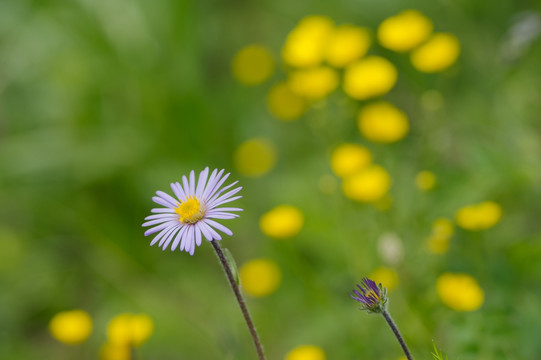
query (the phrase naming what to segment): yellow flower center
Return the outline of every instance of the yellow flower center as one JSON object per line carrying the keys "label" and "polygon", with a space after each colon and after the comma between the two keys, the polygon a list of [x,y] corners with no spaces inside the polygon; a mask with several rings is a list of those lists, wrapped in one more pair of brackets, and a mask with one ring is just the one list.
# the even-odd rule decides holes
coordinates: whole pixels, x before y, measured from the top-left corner
{"label": "yellow flower center", "polygon": [[193,224],[199,221],[204,217],[206,209],[204,205],[194,196],[192,196],[185,201],[180,204],[174,211],[179,215],[181,222],[189,224]]}

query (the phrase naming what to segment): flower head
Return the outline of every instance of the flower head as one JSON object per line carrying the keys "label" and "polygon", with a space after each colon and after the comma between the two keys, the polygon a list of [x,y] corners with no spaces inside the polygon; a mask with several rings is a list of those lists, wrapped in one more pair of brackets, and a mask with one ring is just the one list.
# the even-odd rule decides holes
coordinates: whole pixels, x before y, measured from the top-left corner
{"label": "flower head", "polygon": [[73,345],[79,344],[85,341],[91,335],[92,329],[92,320],[89,314],[82,310],[72,310],[70,311],[64,311],[56,314],[51,320],[49,324],[49,328],[50,332],[54,338],[66,344]]}
{"label": "flower head", "polygon": [[372,280],[364,277],[361,283],[356,285],[360,291],[354,289],[352,294],[350,294],[350,297],[362,304],[361,305],[361,310],[365,310],[370,313],[381,313],[386,310],[387,302],[387,289],[383,287],[381,283],[378,285]]}
{"label": "flower head", "polygon": [[154,226],[145,231],[145,236],[159,232],[151,242],[151,246],[157,243],[164,251],[171,244],[172,252],[180,245],[179,250],[188,252],[193,255],[196,245],[200,247],[203,235],[208,241],[221,240],[221,236],[216,230],[232,236],[231,230],[212,219],[232,219],[240,215],[230,213],[236,211],[243,211],[239,208],[223,207],[218,207],[243,197],[235,196],[243,187],[238,187],[225,193],[224,192],[234,186],[237,182],[232,183],[222,188],[222,186],[230,174],[223,175],[225,170],[214,170],[210,175],[208,166],[201,172],[197,184],[193,169],[188,177],[182,176],[182,186],[179,182],[171,183],[171,188],[176,198],[158,190],[152,200],[156,203],[163,206],[163,208],[155,208],[150,211],[157,214],[148,216],[142,226]]}

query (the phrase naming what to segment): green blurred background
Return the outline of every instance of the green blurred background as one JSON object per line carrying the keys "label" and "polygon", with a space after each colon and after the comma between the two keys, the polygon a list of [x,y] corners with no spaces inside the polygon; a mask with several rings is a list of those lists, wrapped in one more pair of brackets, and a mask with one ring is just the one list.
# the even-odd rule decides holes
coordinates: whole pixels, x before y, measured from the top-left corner
{"label": "green blurred background", "polygon": [[[240,218],[226,223],[235,233],[222,241],[240,264],[254,258],[271,258],[280,265],[284,279],[274,295],[247,300],[270,359],[281,359],[298,344],[314,344],[324,349],[329,359],[397,359],[402,353],[381,318],[360,312],[347,294],[362,277],[384,264],[378,253],[377,239],[384,233],[395,233],[403,242],[404,260],[396,266],[400,284],[390,295],[390,310],[417,358],[429,358],[432,338],[454,359],[541,359],[541,265],[541,202],[541,100],[541,44],[535,27],[527,29],[532,36],[519,47],[510,28],[526,18],[539,20],[540,3],[524,1],[314,1],[181,1],[95,0],[60,1],[0,0],[0,359],[97,359],[109,319],[122,312],[148,313],[154,321],[155,333],[140,350],[141,359],[255,359],[255,353],[234,298],[208,243],[196,249],[196,256],[149,247],[140,224],[153,206],[151,196],[194,168],[198,172],[206,166],[229,169],[244,188],[238,206],[245,209]],[[323,14],[340,23],[351,23],[375,30],[383,19],[411,7],[430,17],[438,30],[451,32],[460,39],[462,50],[458,63],[442,74],[428,75],[413,71],[405,57],[379,50],[399,67],[399,83],[389,97],[410,115],[411,131],[401,143],[377,146],[361,139],[350,112],[336,112],[332,106],[345,97],[339,88],[324,106],[315,107],[297,122],[285,123],[272,118],[264,103],[268,85],[285,77],[279,66],[270,83],[250,88],[237,83],[231,73],[231,60],[239,49],[250,43],[266,44],[278,61],[281,47],[288,32],[307,14]],[[391,174],[393,206],[387,211],[349,201],[339,192],[321,193],[320,178],[333,175],[328,160],[333,149],[343,141],[362,142]],[[451,218],[460,206],[487,200],[497,201],[503,208],[503,220],[493,228],[479,233],[457,229],[448,253],[436,256],[424,246],[433,221],[442,215]],[[450,310],[438,299],[434,284],[439,274],[449,271],[474,275],[486,294],[481,309],[470,313]],[[273,140],[278,153],[277,166],[262,178],[246,178],[234,170],[233,155],[238,144],[259,135]],[[56,312],[75,308],[85,309],[94,319],[94,332],[86,343],[70,348],[52,338],[46,327]],[[273,206],[284,203],[294,205],[304,212],[305,224],[298,237],[284,241],[269,240],[258,227],[259,217]],[[426,168],[436,173],[437,187],[427,194],[414,187],[415,173]],[[443,95],[443,107],[433,112],[422,108],[419,98],[432,88]]]}

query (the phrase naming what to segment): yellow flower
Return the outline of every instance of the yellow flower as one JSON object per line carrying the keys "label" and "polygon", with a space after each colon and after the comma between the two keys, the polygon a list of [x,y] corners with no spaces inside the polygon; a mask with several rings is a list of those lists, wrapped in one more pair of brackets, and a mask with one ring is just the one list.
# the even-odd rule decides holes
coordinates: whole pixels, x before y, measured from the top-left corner
{"label": "yellow flower", "polygon": [[374,202],[383,198],[387,193],[391,184],[391,179],[388,173],[383,167],[376,165],[372,165],[357,173],[344,179],[343,184],[343,192],[349,199],[361,202]]}
{"label": "yellow flower", "polygon": [[428,249],[433,253],[438,255],[443,254],[448,251],[450,239],[449,237],[445,237],[440,235],[432,234],[428,239]]}
{"label": "yellow flower", "polygon": [[383,21],[378,28],[377,36],[379,41],[383,47],[399,52],[408,51],[414,48],[426,40],[432,32],[433,26],[432,22],[426,16],[415,10],[404,10],[404,11]]}
{"label": "yellow flower", "polygon": [[281,282],[282,276],[280,268],[276,262],[264,259],[254,259],[242,265],[239,269],[241,285],[246,293],[254,297],[263,297],[271,294],[277,290]]}
{"label": "yellow flower", "polygon": [[445,218],[437,218],[432,225],[432,233],[435,235],[446,237],[450,237],[452,236],[454,232],[454,228],[453,224],[449,219]]}
{"label": "yellow flower", "polygon": [[119,344],[107,343],[102,346],[100,353],[100,360],[131,360],[131,350],[130,346],[123,344]]}
{"label": "yellow flower", "polygon": [[432,190],[435,186],[436,182],[436,178],[435,174],[430,171],[425,170],[418,173],[415,178],[415,183],[417,187],[421,190],[427,191]]}
{"label": "yellow flower", "polygon": [[267,105],[271,113],[277,118],[284,121],[291,121],[296,119],[303,115],[307,106],[305,100],[300,96],[294,93],[290,88],[287,83],[278,83],[271,88],[267,96]]}
{"label": "yellow flower", "polygon": [[312,345],[302,345],[297,347],[292,350],[286,355],[285,360],[326,360],[326,356],[323,350],[319,347]]}
{"label": "yellow flower", "polygon": [[372,155],[370,151],[364,147],[353,143],[346,143],[337,147],[333,152],[331,158],[331,166],[333,171],[337,176],[346,177],[358,172],[372,163]]}
{"label": "yellow flower", "polygon": [[449,219],[443,218],[437,218],[432,225],[431,235],[428,238],[428,247],[431,252],[435,254],[443,254],[448,250],[449,246],[450,239],[454,232],[454,228],[453,224]]}
{"label": "yellow flower", "polygon": [[232,71],[235,78],[241,83],[245,85],[256,85],[261,83],[268,79],[272,74],[274,70],[274,61],[269,51],[265,48],[259,45],[249,45],[240,50],[235,56],[232,62]]}
{"label": "yellow flower", "polygon": [[399,281],[397,272],[393,269],[385,267],[379,267],[372,272],[368,277],[373,280],[376,284],[380,283],[390,291],[391,291],[397,287]]}
{"label": "yellow flower", "polygon": [[436,285],[437,292],[442,302],[454,310],[459,311],[473,311],[478,309],[483,304],[484,298],[484,292],[474,278],[467,274],[444,273],[438,277]]}
{"label": "yellow flower", "polygon": [[261,138],[254,138],[243,143],[235,150],[234,159],[235,168],[242,174],[249,177],[259,177],[265,174],[273,168],[276,162],[276,153],[274,145],[268,140]]}
{"label": "yellow flower", "polygon": [[288,83],[291,90],[299,96],[303,96],[309,99],[318,100],[328,95],[337,88],[339,80],[336,71],[326,66],[316,67],[307,69],[297,70],[290,73]]}
{"label": "yellow flower", "polygon": [[154,329],[154,325],[152,320],[148,315],[142,314],[133,314],[125,313],[116,316],[110,321],[107,327],[107,335],[108,339],[111,344],[129,346],[140,346],[150,337]]}
{"label": "yellow flower", "polygon": [[285,43],[282,49],[282,58],[286,64],[295,67],[307,67],[319,65],[323,59],[329,38],[333,31],[334,27],[333,21],[329,18],[324,16],[308,16],[301,20],[298,24],[288,35]]}
{"label": "yellow flower", "polygon": [[406,114],[390,103],[382,101],[378,101],[367,105],[362,108],[358,117],[358,126],[362,135],[369,140],[381,143],[390,143],[395,142],[405,137],[409,129],[409,123]]}
{"label": "yellow flower", "polygon": [[460,45],[458,40],[454,35],[447,33],[436,33],[424,44],[411,53],[411,61],[414,67],[420,71],[428,73],[433,73],[442,71],[449,67],[456,62],[460,52]]}
{"label": "yellow flower", "polygon": [[459,226],[465,229],[474,231],[477,230],[482,230],[490,228],[497,224],[500,220],[502,216],[502,209],[500,205],[492,201],[488,201],[477,204],[466,206],[458,210],[456,214],[456,221]]}
{"label": "yellow flower", "polygon": [[355,99],[362,100],[377,96],[384,95],[392,89],[397,80],[397,71],[394,65],[384,58],[377,56],[369,56],[351,64],[346,68],[344,76],[343,88],[346,94]]}
{"label": "yellow flower", "polygon": [[71,345],[75,345],[84,342],[90,335],[92,331],[92,320],[89,314],[82,310],[72,310],[58,313],[53,317],[49,323],[49,330],[52,336],[59,341]]}
{"label": "yellow flower", "polygon": [[275,207],[263,215],[260,220],[260,227],[263,233],[270,237],[277,239],[283,239],[290,238],[298,234],[303,226],[304,220],[303,213],[296,207],[289,205],[280,205]]}
{"label": "yellow flower", "polygon": [[326,49],[326,60],[331,65],[339,68],[343,67],[365,55],[369,48],[371,43],[371,41],[368,29],[348,24],[337,27],[330,37],[328,45]]}

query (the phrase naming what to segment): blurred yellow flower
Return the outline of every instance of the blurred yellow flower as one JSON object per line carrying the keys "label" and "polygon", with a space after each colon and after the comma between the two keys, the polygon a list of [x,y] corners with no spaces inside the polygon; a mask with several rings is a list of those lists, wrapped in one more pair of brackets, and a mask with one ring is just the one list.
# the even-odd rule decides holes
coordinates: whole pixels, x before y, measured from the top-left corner
{"label": "blurred yellow flower", "polygon": [[305,100],[300,96],[296,94],[292,91],[287,83],[282,82],[275,85],[271,88],[267,96],[267,105],[271,113],[277,118],[284,121],[291,121],[296,119],[303,115],[307,107]]}
{"label": "blurred yellow flower", "polygon": [[395,142],[405,137],[409,130],[409,123],[406,114],[390,103],[383,101],[379,101],[367,105],[361,108],[358,118],[358,126],[362,135],[369,140],[381,143],[390,143]]}
{"label": "blurred yellow flower", "polygon": [[460,52],[460,45],[458,39],[454,35],[447,33],[436,33],[427,42],[415,50],[411,54],[411,61],[414,67],[420,71],[428,73],[433,73],[442,71],[449,67],[456,62]]}
{"label": "blurred yellow flower", "polygon": [[449,246],[450,239],[454,232],[454,226],[452,222],[448,219],[444,218],[437,218],[432,225],[431,233],[428,239],[428,247],[431,252],[435,254],[443,254],[448,250]]}
{"label": "blurred yellow flower", "polygon": [[131,360],[131,350],[130,346],[123,344],[106,343],[102,347],[100,351],[100,360]]}
{"label": "blurred yellow flower", "polygon": [[378,165],[372,165],[357,173],[344,179],[342,188],[345,196],[352,200],[363,202],[374,202],[383,198],[387,193],[391,185],[391,178],[385,169]]}
{"label": "blurred yellow flower", "polygon": [[82,310],[71,310],[58,313],[49,321],[49,330],[52,336],[59,341],[70,345],[74,345],[82,343],[90,336],[93,327],[91,318],[89,314]]}
{"label": "blurred yellow flower", "polygon": [[326,50],[326,59],[329,64],[335,67],[341,68],[358,59],[365,55],[369,48],[370,47],[371,41],[368,29],[348,24],[343,24],[345,25],[338,26],[331,35]]}
{"label": "blurred yellow flower", "polygon": [[286,355],[285,360],[326,360],[326,356],[323,350],[319,347],[312,345],[302,345],[297,347],[292,350]]}
{"label": "blurred yellow flower", "polygon": [[370,151],[363,146],[351,143],[344,143],[336,148],[331,155],[331,166],[333,171],[337,176],[346,177],[358,172],[372,163],[372,155]]}
{"label": "blurred yellow flower", "polygon": [[362,100],[377,96],[383,95],[390,91],[396,83],[398,74],[394,65],[384,58],[377,56],[369,56],[351,64],[345,69],[343,88],[346,94],[355,99]]}
{"label": "blurred yellow flower", "polygon": [[425,16],[417,10],[406,10],[394,16],[388,18],[383,21],[378,28],[377,35],[379,41],[383,47],[399,52],[408,51],[414,48],[426,40],[432,32],[433,26],[432,22]]}
{"label": "blurred yellow flower", "polygon": [[306,69],[303,69],[292,71],[289,75],[288,83],[292,91],[298,95],[309,99],[318,100],[328,95],[337,88],[339,81],[337,72],[333,68],[323,66]]}
{"label": "blurred yellow flower", "polygon": [[259,177],[270,171],[274,166],[276,162],[276,153],[274,145],[269,140],[261,138],[255,138],[244,142],[237,148],[234,154],[234,165],[238,172],[249,177]]}
{"label": "blurred yellow flower", "polygon": [[422,171],[421,171],[416,175],[415,179],[415,183],[417,187],[421,190],[427,191],[431,190],[435,187],[436,183],[436,177],[434,173],[430,171],[426,170]]}
{"label": "blurred yellow flower", "polygon": [[295,67],[307,67],[319,65],[322,61],[324,56],[328,41],[334,29],[334,24],[332,20],[325,16],[320,16],[315,15],[308,16],[301,20],[293,30],[288,35],[282,50],[282,58],[286,64]]}
{"label": "blurred yellow flower", "polygon": [[108,323],[107,330],[107,336],[110,343],[115,345],[136,346],[142,345],[151,335],[154,329],[154,325],[152,320],[147,314],[134,314],[124,313],[116,316]]}
{"label": "blurred yellow flower", "polygon": [[386,267],[378,267],[367,277],[373,280],[376,284],[380,283],[390,291],[394,290],[398,285],[399,280],[397,272],[393,269]]}
{"label": "blurred yellow flower", "polygon": [[478,204],[466,206],[458,210],[455,216],[457,224],[461,227],[465,229],[474,231],[487,229],[492,227],[500,221],[503,213],[501,206],[494,202],[489,201]]}
{"label": "blurred yellow flower", "polygon": [[444,273],[437,278],[436,289],[439,297],[444,304],[457,311],[473,311],[478,309],[483,304],[484,298],[484,292],[474,278],[467,274],[456,273]]}
{"label": "blurred yellow flower", "polygon": [[454,231],[454,227],[452,222],[449,219],[445,218],[439,218],[434,221],[434,222],[432,226],[432,233],[437,235],[449,237],[453,235]]}
{"label": "blurred yellow flower", "polygon": [[284,239],[293,237],[299,233],[304,223],[304,214],[297,208],[290,205],[280,205],[275,207],[263,215],[260,220],[260,227],[263,233],[270,237],[277,239]]}
{"label": "blurred yellow flower", "polygon": [[272,56],[267,49],[259,45],[250,45],[241,49],[234,57],[232,63],[232,71],[235,78],[241,83],[245,85],[256,85],[261,83],[268,79],[272,74],[274,70],[274,61]]}
{"label": "blurred yellow flower", "polygon": [[433,254],[437,254],[438,255],[443,254],[447,251],[449,247],[450,239],[449,237],[441,236],[442,235],[431,234],[429,237],[427,242],[428,248]]}
{"label": "blurred yellow flower", "polygon": [[241,285],[246,293],[254,297],[263,297],[271,294],[277,290],[281,282],[282,276],[280,268],[276,262],[265,259],[254,259],[242,265],[239,269]]}

